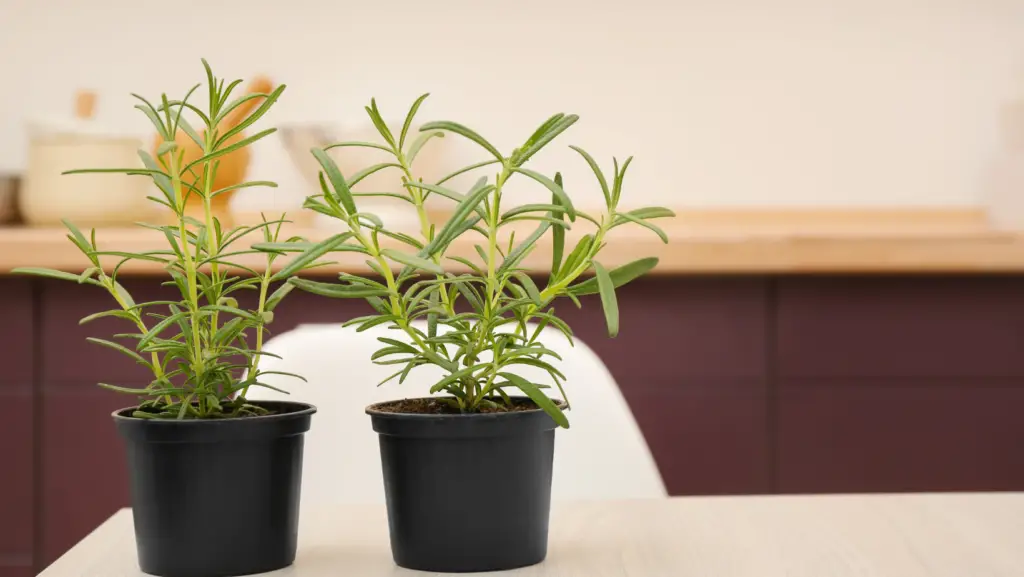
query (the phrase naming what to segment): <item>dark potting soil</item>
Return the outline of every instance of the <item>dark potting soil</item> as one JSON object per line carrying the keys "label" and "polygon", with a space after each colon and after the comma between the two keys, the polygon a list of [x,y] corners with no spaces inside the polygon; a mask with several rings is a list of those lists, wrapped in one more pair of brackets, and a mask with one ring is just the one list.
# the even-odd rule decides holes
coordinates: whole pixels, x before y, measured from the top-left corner
{"label": "dark potting soil", "polygon": [[[191,415],[185,417],[185,420],[205,420],[244,419],[275,415],[282,415],[303,410],[305,407],[300,407],[276,403],[272,401],[256,401],[247,403],[264,409],[266,413],[258,413],[246,411],[234,414],[220,413],[212,413],[203,419],[198,419]],[[149,406],[143,405],[136,408],[135,411],[150,413],[156,415],[169,409],[159,406]],[[178,410],[178,406],[174,406],[171,411],[176,414]],[[173,419],[173,416],[167,416],[163,419]],[[130,411],[124,416],[132,416]]]}
{"label": "dark potting soil", "polygon": [[[376,404],[373,408],[381,412],[411,414],[461,414],[457,406],[452,406],[447,403],[434,399],[424,399],[406,399]],[[480,406],[476,412],[483,413],[493,413],[516,412],[538,410],[539,408],[534,402],[528,399],[513,399],[512,406],[507,406],[501,401],[495,406]]]}

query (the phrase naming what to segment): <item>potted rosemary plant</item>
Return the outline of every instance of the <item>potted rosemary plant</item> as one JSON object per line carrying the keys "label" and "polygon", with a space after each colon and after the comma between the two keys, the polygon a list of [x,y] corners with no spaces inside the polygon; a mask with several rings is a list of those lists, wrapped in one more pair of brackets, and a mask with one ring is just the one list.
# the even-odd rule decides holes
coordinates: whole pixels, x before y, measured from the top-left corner
{"label": "potted rosemary plant", "polygon": [[[379,337],[381,347],[371,359],[397,368],[389,379],[401,383],[416,367],[435,366],[444,374],[430,390],[438,396],[381,403],[367,408],[380,443],[393,557],[399,566],[430,571],[497,571],[541,562],[545,558],[555,429],[569,426],[558,355],[542,342],[543,327],[554,327],[572,342],[571,328],[554,314],[553,302],[563,296],[579,305],[578,296],[599,293],[610,336],[616,336],[619,323],[615,289],[654,268],[657,258],[643,258],[610,270],[597,260],[610,230],[623,225],[640,225],[666,239],[664,232],[648,220],[673,215],[670,210],[655,207],[624,211],[618,209],[629,158],[607,177],[587,151],[574,147],[593,172],[604,201],[603,213],[592,215],[575,207],[557,174],[550,178],[526,167],[527,162],[578,119],[573,115],[556,114],[539,126],[520,147],[505,155],[478,133],[456,122],[430,122],[411,135],[409,129],[426,94],[413,104],[400,131],[391,132],[373,101],[366,109],[383,142],[343,142],[330,147],[368,146],[388,153],[394,158],[345,177],[324,149],[311,150],[321,166],[321,194],[306,199],[305,207],[343,222],[348,231],[315,245],[281,243],[256,246],[264,250],[301,253],[300,263],[339,249],[363,254],[376,277],[341,274],[339,283],[293,278],[288,282],[300,289],[329,297],[366,299],[376,313],[347,322],[361,330],[382,324],[394,329],[395,337]],[[460,169],[434,183],[423,182],[414,172],[414,160],[426,141],[447,135],[467,138],[481,147],[488,158]],[[359,211],[358,198],[382,194],[403,198],[418,215],[422,230],[415,236],[388,229],[376,215]],[[525,257],[549,236],[552,255],[550,275],[541,289],[521,266]],[[505,188],[512,178],[532,180],[551,194],[551,203],[512,205]],[[393,169],[405,193],[356,192],[353,188],[365,175]],[[455,202],[451,215],[441,226],[432,225],[424,202],[433,195]],[[450,188],[452,178],[482,169],[491,170],[493,181],[483,175],[463,193]],[[570,247],[566,245],[566,229],[584,222],[591,230]],[[520,239],[507,232],[522,222],[533,230]],[[524,377],[525,369],[542,369],[546,382]],[[474,246],[476,253],[453,254],[455,245]]]}
{"label": "potted rosemary plant", "polygon": [[[126,442],[139,565],[145,573],[170,577],[212,577],[264,572],[290,565],[295,557],[303,439],[316,408],[297,402],[249,402],[245,397],[250,387],[262,386],[260,363],[263,340],[275,308],[294,286],[283,282],[304,263],[293,263],[275,273],[270,269],[278,255],[251,249],[252,241],[277,242],[284,220],[268,220],[227,230],[211,212],[211,200],[234,189],[251,186],[277,186],[269,182],[245,182],[217,190],[212,187],[221,158],[274,132],[271,128],[240,139],[239,134],[266,114],[285,88],[231,99],[238,83],[216,78],[205,61],[207,105],[202,109],[188,102],[198,85],[181,100],[169,100],[165,94],[155,105],[140,96],[137,107],[149,118],[163,140],[155,155],[139,150],[143,166],[123,169],[76,170],[71,173],[113,172],[150,177],[156,187],[150,199],[168,209],[174,222],[164,225],[139,224],[159,232],[167,242],[166,248],[135,253],[102,249],[93,230],[88,236],[67,221],[68,237],[83,253],[90,264],[81,274],[27,267],[16,272],[72,281],[108,291],[117,307],[82,318],[82,324],[107,316],[123,320],[126,329],[109,340],[90,338],[93,343],[118,351],[152,371],[152,383],[141,389],[101,383],[104,388],[139,398],[139,404],[113,413],[114,422]],[[137,303],[117,279],[120,268],[134,259],[161,263],[178,295],[170,300]],[[199,158],[189,159],[174,139],[181,130],[200,148]],[[240,123],[227,128],[223,121],[241,105],[253,109]],[[206,219],[199,220],[186,214],[186,203],[201,204]],[[242,291],[257,293],[255,309],[239,305]],[[237,261],[244,255],[264,263],[262,272]],[[204,130],[196,131],[186,117],[196,118]]]}

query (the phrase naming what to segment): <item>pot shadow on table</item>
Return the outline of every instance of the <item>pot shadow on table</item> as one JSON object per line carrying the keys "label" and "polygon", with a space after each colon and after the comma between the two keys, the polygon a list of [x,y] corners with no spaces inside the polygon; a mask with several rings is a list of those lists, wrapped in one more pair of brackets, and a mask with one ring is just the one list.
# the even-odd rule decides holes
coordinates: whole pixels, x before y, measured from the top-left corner
{"label": "pot shadow on table", "polygon": [[424,573],[407,571],[395,565],[390,551],[386,544],[383,548],[369,544],[357,543],[339,543],[335,544],[300,549],[294,565],[268,575],[280,576],[321,575],[331,575],[341,573],[348,575],[389,575],[414,574],[427,575]]}
{"label": "pot shadow on table", "polygon": [[[428,576],[436,573],[408,570],[395,565],[389,548],[365,544],[334,544],[308,548],[300,551],[293,566],[266,575],[275,576],[331,575],[335,574],[377,576]],[[573,543],[550,550],[547,559],[539,565],[497,573],[463,573],[459,575],[560,575],[563,568],[574,575],[582,568],[587,569],[587,574],[596,577],[607,575],[623,575],[624,565],[620,548],[579,543]]]}

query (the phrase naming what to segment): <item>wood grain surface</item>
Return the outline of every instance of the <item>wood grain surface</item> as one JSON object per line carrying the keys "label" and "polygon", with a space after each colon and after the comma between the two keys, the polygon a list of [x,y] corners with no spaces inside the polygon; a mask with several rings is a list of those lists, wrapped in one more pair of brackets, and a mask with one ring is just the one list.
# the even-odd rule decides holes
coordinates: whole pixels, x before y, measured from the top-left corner
{"label": "wood grain surface", "polygon": [[[918,494],[855,496],[713,497],[555,505],[552,515],[549,555],[543,564],[507,573],[524,577],[692,577],[1020,577],[1024,567],[1024,493],[984,494]],[[303,577],[427,575],[397,568],[390,557],[386,516],[382,506],[320,509],[302,519],[298,559],[293,567],[267,575]],[[143,577],[137,568],[130,510],[122,510],[41,574],[41,577]]]}

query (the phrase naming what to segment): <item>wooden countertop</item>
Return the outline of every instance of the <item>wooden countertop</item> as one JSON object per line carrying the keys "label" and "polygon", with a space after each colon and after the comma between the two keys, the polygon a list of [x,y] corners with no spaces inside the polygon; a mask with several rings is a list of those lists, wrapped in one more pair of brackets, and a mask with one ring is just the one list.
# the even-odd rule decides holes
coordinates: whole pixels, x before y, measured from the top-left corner
{"label": "wooden countertop", "polygon": [[[654,221],[668,232],[670,244],[663,244],[653,233],[637,226],[625,226],[612,232],[600,259],[605,266],[615,266],[648,255],[662,259],[654,274],[833,273],[985,273],[1024,272],[1024,234],[990,230],[983,211],[971,209],[743,210],[681,210],[676,218]],[[58,228],[0,228],[0,275],[20,266],[49,267],[73,272],[85,269],[85,259]],[[140,228],[110,228],[97,230],[97,239],[103,250],[138,251],[165,247],[165,240],[156,232]],[[342,270],[357,273],[368,272],[364,256],[354,253],[334,253],[335,264],[317,269],[315,274],[331,274]],[[527,268],[543,272],[550,267],[550,245],[544,241],[523,263]],[[161,274],[160,263],[137,261],[121,268],[123,274]],[[288,232],[316,241],[336,231],[296,225]],[[467,238],[454,244],[450,254],[477,260],[471,239]],[[567,235],[567,243],[589,231],[585,226],[578,226]],[[238,261],[258,268],[262,260],[258,257]]]}

